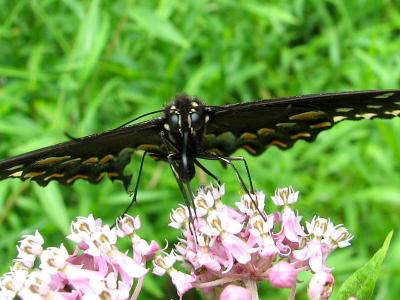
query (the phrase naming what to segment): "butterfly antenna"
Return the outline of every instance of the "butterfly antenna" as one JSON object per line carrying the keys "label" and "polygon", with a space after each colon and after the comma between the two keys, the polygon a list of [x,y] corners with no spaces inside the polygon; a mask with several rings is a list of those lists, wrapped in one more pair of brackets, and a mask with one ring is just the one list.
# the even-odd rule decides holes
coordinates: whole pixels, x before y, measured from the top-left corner
{"label": "butterfly antenna", "polygon": [[147,113],[146,113],[135,118],[131,120],[130,120],[125,123],[121,125],[116,128],[115,129],[115,130],[118,129],[122,128],[142,118],[153,114],[164,112],[164,109],[155,111]]}
{"label": "butterfly antenna", "polygon": [[64,135],[69,139],[73,141],[76,141],[80,139],[73,136],[67,132],[64,132]]}

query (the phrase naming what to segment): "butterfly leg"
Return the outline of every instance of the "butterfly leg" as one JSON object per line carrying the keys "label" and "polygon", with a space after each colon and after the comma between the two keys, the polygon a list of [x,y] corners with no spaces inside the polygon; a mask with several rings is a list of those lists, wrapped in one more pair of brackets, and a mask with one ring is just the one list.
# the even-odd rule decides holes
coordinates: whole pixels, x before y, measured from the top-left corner
{"label": "butterfly leg", "polygon": [[196,159],[194,159],[194,163],[209,176],[213,178],[218,184],[219,185],[221,185],[221,183],[220,179],[216,176],[210,171],[202,164]]}
{"label": "butterfly leg", "polygon": [[254,193],[254,189],[252,180],[249,169],[246,159],[243,157],[227,157],[227,159],[231,161],[234,160],[240,161],[243,162],[245,167],[246,171],[250,186],[250,189],[251,193]]}
{"label": "butterfly leg", "polygon": [[145,158],[148,153],[149,152],[145,151],[144,152],[142,156],[139,169],[138,174],[136,181],[134,190],[132,199],[129,205],[125,210],[123,214],[123,215],[128,211],[129,211],[133,204],[134,203],[136,202],[137,194],[140,182]]}
{"label": "butterfly leg", "polygon": [[[195,236],[196,241],[197,241],[197,237],[195,231],[194,220],[191,209],[191,205],[184,186],[182,181],[177,170],[176,171],[175,163],[177,159],[181,159],[174,153],[168,155],[167,158],[172,171],[178,184],[178,186],[184,199],[186,207],[187,207],[189,216],[189,230],[192,235]],[[191,188],[189,192],[190,194],[191,192]]]}
{"label": "butterfly leg", "polygon": [[[145,156],[149,154],[147,151],[145,151],[142,156],[140,165],[137,178],[136,181],[132,199],[131,200],[129,205],[128,206],[120,216],[121,217],[123,217],[131,208],[136,201],[138,189],[140,183]],[[116,225],[115,223],[110,227],[112,228]]]}
{"label": "butterfly leg", "polygon": [[240,157],[225,157],[214,155],[208,153],[204,153],[204,154],[197,156],[204,159],[213,160],[218,160],[223,162],[231,166],[235,173],[241,186],[249,197],[259,213],[266,222],[266,218],[263,212],[259,209],[257,204],[254,198],[253,199],[254,191],[249,170],[246,161],[245,164],[246,170],[249,177],[250,187],[250,191],[247,187],[242,177],[234,164],[233,164],[232,160],[238,160],[245,161],[244,158]]}

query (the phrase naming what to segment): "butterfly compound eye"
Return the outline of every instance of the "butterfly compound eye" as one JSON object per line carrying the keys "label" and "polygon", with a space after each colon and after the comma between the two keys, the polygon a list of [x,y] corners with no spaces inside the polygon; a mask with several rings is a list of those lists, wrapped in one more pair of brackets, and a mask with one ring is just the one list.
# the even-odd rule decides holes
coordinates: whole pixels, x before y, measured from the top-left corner
{"label": "butterfly compound eye", "polygon": [[171,114],[169,118],[169,121],[170,125],[173,130],[178,130],[180,126],[180,116],[177,114]]}
{"label": "butterfly compound eye", "polygon": [[194,129],[199,129],[197,128],[201,127],[201,117],[199,113],[198,113],[195,112],[190,115],[191,120],[191,124]]}

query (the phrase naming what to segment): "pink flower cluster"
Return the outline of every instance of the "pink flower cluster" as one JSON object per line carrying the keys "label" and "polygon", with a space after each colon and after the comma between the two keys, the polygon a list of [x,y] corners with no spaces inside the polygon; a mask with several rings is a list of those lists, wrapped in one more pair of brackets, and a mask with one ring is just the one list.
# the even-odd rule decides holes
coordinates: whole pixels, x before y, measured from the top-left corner
{"label": "pink flower cluster", "polygon": [[[264,213],[265,201],[265,194],[258,192],[251,195],[244,194],[234,209],[220,202],[225,188],[209,186],[200,189],[194,200],[196,212],[190,214],[198,216],[194,221],[194,226],[189,226],[189,212],[187,207],[181,205],[170,214],[171,226],[182,231],[182,237],[170,253],[164,252],[156,256],[153,261],[153,273],[160,275],[167,273],[171,278],[180,297],[191,288],[202,288],[205,293],[221,300],[231,299],[252,300],[258,299],[257,283],[267,281],[275,288],[291,288],[289,299],[294,299],[298,273],[304,271],[311,271],[313,275],[309,283],[308,295],[310,299],[328,299],[332,292],[334,281],[331,270],[326,264],[328,255],[335,249],[348,246],[352,237],[342,225],[334,225],[330,220],[315,216],[311,222],[306,222],[306,232],[300,223],[301,217],[289,206],[297,201],[299,193],[290,188],[278,189],[271,198],[273,203],[283,209],[269,213]],[[178,260],[184,268],[175,267]]]}
{"label": "pink flower cluster", "polygon": [[[112,300],[137,299],[141,289],[144,277],[148,271],[145,263],[160,249],[157,243],[153,241],[149,244],[137,235],[136,230],[140,228],[140,219],[127,216],[117,220],[117,225],[115,229],[110,229],[109,225],[104,225],[99,219],[95,220],[91,214],[88,218],[79,217],[71,226],[72,233],[67,237],[76,244],[75,251],[70,255],[64,246],[43,248],[44,240],[38,231],[33,235],[25,235],[18,247],[18,255],[13,264],[10,271],[0,278],[0,299],[12,299],[16,298],[33,300],[38,299],[58,299],[69,300],[82,299],[86,300],[95,299],[108,299]],[[133,251],[132,257],[120,251],[116,246],[117,239],[127,237],[131,239]]]}
{"label": "pink flower cluster", "polygon": [[[141,290],[144,278],[148,272],[147,263],[152,260],[154,275],[169,274],[180,298],[191,288],[201,289],[214,299],[227,300],[258,300],[257,284],[266,281],[276,288],[291,288],[289,299],[294,299],[299,272],[309,271],[313,274],[309,283],[308,294],[310,299],[328,299],[331,294],[335,281],[327,262],[328,255],[335,249],[349,246],[352,237],[342,225],[334,226],[330,220],[316,216],[304,227],[300,224],[301,218],[290,206],[297,201],[299,193],[290,188],[278,189],[271,198],[273,203],[281,208],[274,212],[265,213],[265,194],[258,192],[250,195],[244,194],[234,208],[223,204],[221,199],[225,192],[223,186],[216,188],[211,185],[200,189],[194,200],[195,209],[190,214],[197,217],[189,224],[189,208],[181,205],[170,214],[171,226],[182,231],[182,236],[170,252],[163,251],[155,241],[149,243],[136,234],[141,225],[139,218],[126,215],[116,221],[116,228],[111,228],[89,214],[88,218],[79,217],[71,226],[71,233],[67,238],[76,244],[74,252],[70,254],[64,246],[43,248],[44,241],[39,232],[24,236],[17,247],[18,255],[9,272],[0,277],[0,299],[39,299],[82,300],[107,299],[112,300],[137,299]],[[132,250],[121,252],[115,245],[120,238],[130,238]]]}

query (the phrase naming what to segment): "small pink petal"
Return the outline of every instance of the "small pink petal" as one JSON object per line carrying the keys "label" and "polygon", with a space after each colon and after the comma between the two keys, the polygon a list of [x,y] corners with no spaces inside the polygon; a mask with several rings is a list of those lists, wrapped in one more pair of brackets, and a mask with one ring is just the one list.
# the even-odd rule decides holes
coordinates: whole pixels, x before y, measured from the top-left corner
{"label": "small pink petal", "polygon": [[139,278],[145,275],[148,271],[149,270],[140,265],[131,258],[125,255],[126,254],[119,253],[115,258],[118,265],[123,271],[131,277],[134,278]]}
{"label": "small pink petal", "polygon": [[268,271],[268,278],[271,283],[272,286],[278,288],[289,288],[293,287],[296,283],[297,277],[297,271],[293,265],[287,262],[283,261],[282,261],[272,266]]}
{"label": "small pink petal", "polygon": [[182,297],[185,292],[186,292],[193,287],[192,284],[195,280],[195,277],[176,270],[172,269],[170,273],[171,279],[173,283],[177,290],[179,296]]}
{"label": "small pink petal", "polygon": [[246,243],[242,241],[239,237],[230,234],[226,234],[222,239],[222,243],[226,249],[239,263],[244,264],[245,264],[251,260],[251,255],[250,257],[249,249],[246,244]]}
{"label": "small pink petal", "polygon": [[327,299],[331,296],[335,282],[335,280],[333,276],[330,272],[319,272],[314,274],[309,283],[308,289],[308,293],[309,299],[314,300],[323,300]]}
{"label": "small pink petal", "polygon": [[251,300],[252,298],[251,292],[247,289],[239,286],[233,285],[228,285],[227,288],[226,286],[220,296],[219,300]]}

